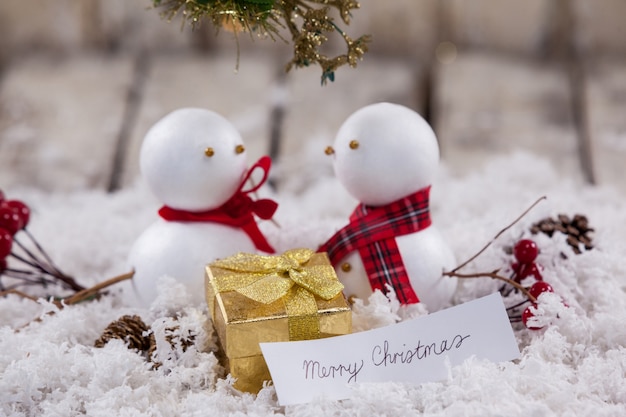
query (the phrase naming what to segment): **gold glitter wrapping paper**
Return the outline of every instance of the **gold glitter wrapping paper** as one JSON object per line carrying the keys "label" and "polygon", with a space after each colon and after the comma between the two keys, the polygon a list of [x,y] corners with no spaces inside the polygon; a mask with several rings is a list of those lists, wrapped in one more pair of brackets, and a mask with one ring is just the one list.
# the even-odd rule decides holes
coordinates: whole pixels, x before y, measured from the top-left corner
{"label": "gold glitter wrapping paper", "polygon": [[241,253],[213,263],[206,268],[206,293],[207,301],[225,358],[226,369],[237,379],[235,388],[249,392],[259,392],[264,380],[269,380],[270,376],[258,343],[311,339],[351,333],[352,321],[351,311],[341,291],[342,287],[326,255],[306,249],[295,249],[278,256],[266,256]]}

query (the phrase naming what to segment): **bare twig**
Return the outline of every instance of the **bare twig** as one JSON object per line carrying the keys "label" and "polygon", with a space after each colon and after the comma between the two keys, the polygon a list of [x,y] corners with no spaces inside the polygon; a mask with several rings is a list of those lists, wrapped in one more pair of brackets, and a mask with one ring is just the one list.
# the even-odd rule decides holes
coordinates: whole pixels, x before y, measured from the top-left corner
{"label": "bare twig", "polygon": [[64,276],[66,275],[60,271],[60,270],[54,263],[48,254],[34,237],[27,228],[22,229],[26,235],[29,239],[35,246],[37,249],[43,256],[47,262],[47,263],[55,272],[55,276],[56,274]]}
{"label": "bare twig", "polygon": [[525,216],[529,212],[538,204],[543,200],[547,199],[547,196],[543,196],[538,199],[519,216],[510,224],[501,230],[478,252],[466,261],[448,273],[444,273],[444,275],[448,275],[453,274],[467,265],[475,259],[481,254],[495,241],[505,232],[509,229]]}
{"label": "bare twig", "polygon": [[449,272],[444,272],[443,275],[448,276],[460,278],[471,278],[488,277],[494,279],[503,281],[511,285],[521,291],[531,302],[535,303],[537,302],[536,298],[529,293],[529,291],[520,284],[508,278],[498,275],[497,272],[476,273],[468,274],[464,274],[453,271]]}
{"label": "bare twig", "polygon": [[[125,280],[131,279],[134,275],[134,271],[132,271],[107,280],[67,297],[59,299],[53,299],[51,302],[60,309],[62,309],[66,306],[75,304],[85,300],[96,294],[103,289]],[[9,289],[11,290],[0,291],[0,297],[5,295],[14,294],[23,298],[38,302],[39,299],[15,289]],[[34,322],[41,322],[41,317],[35,319],[21,327],[25,327]],[[55,311],[51,311],[46,314],[51,315],[55,314]],[[19,329],[15,331],[19,332]]]}
{"label": "bare twig", "polygon": [[3,297],[12,294],[16,295],[22,298],[31,300],[35,302],[37,302],[38,299],[23,292],[15,289],[7,289],[9,290],[1,291],[0,293],[0,297]]}
{"label": "bare twig", "polygon": [[101,290],[115,284],[132,278],[135,272],[133,271],[120,275],[102,282],[92,287],[82,290],[71,296],[63,299],[64,304],[69,305],[75,304],[84,300],[96,294]]}
{"label": "bare twig", "polygon": [[[14,253],[11,254],[13,257],[38,269],[44,273],[50,275],[66,284],[71,289],[75,291],[81,291],[85,289],[84,287],[80,285],[71,277],[61,272],[51,261],[40,245],[36,244],[37,247],[45,258],[50,262],[46,262],[38,257],[24,245],[16,239],[13,241],[32,259],[32,263]],[[28,236],[34,241],[29,233]]]}
{"label": "bare twig", "polygon": [[[76,291],[84,290],[84,287],[80,286],[73,278],[64,274],[57,275],[54,271],[49,270],[44,263],[39,263],[27,259],[13,252],[9,256],[33,268],[41,273],[39,276],[42,280],[46,280],[51,284],[59,284],[56,282],[48,279],[44,279],[45,275],[60,281],[67,288]],[[14,277],[14,278],[23,279],[22,277],[10,274],[17,271],[22,274],[29,272],[25,270],[19,270],[8,268],[2,272],[7,273],[6,275]],[[13,241],[17,243],[17,240]]]}
{"label": "bare twig", "polygon": [[[70,305],[78,303],[96,294],[103,289],[125,280],[131,279],[134,275],[134,271],[126,273],[102,282],[91,287],[78,292],[70,296],[63,298],[54,301],[61,309],[63,305]],[[34,297],[16,289],[9,289],[4,291],[0,291],[0,297],[12,294],[37,302],[38,298]]]}

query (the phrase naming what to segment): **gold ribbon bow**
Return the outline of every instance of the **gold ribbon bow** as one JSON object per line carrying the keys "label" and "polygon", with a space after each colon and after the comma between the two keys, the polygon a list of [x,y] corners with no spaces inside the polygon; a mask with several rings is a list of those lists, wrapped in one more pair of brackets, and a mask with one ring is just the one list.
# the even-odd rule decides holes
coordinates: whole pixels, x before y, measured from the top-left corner
{"label": "gold ribbon bow", "polygon": [[319,338],[320,333],[315,296],[329,301],[342,291],[343,285],[338,281],[333,267],[329,264],[307,264],[316,253],[309,249],[292,249],[279,256],[268,256],[244,253],[239,253],[231,257],[213,262],[210,267],[216,267],[229,272],[215,277],[214,283],[216,292],[235,291],[259,303],[269,304],[280,299],[284,301],[289,323],[289,340],[303,340]]}

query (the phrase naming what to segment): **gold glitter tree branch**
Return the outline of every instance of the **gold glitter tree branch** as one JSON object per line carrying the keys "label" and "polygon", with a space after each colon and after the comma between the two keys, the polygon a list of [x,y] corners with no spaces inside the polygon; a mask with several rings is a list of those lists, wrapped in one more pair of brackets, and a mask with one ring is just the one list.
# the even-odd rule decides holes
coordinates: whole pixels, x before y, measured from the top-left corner
{"label": "gold glitter tree branch", "polygon": [[[334,73],[340,66],[347,65],[354,68],[367,51],[371,37],[365,34],[354,40],[337,26],[333,18],[329,15],[332,9],[336,9],[345,25],[350,24],[351,10],[360,8],[359,2],[352,0],[153,0],[154,7],[161,9],[161,15],[169,21],[180,15],[183,24],[190,23],[193,29],[204,20],[210,20],[217,29],[226,28],[238,32],[247,32],[251,35],[255,33],[262,36],[268,36],[272,39],[281,38],[280,30],[285,28],[289,31],[294,50],[294,57],[286,64],[286,70],[318,64],[322,69],[322,84],[329,80],[334,81]],[[344,40],[347,52],[330,58],[320,52],[322,45],[326,43],[333,32],[337,32]]]}
{"label": "gold glitter tree branch", "polygon": [[278,29],[267,20],[274,14],[273,8],[276,0],[153,0],[154,7],[161,9],[161,16],[169,21],[177,17],[182,17],[182,25],[189,22],[194,29],[205,19],[208,19],[218,28],[228,25],[232,28],[244,31],[251,32],[260,28],[262,32],[272,35],[277,33]]}

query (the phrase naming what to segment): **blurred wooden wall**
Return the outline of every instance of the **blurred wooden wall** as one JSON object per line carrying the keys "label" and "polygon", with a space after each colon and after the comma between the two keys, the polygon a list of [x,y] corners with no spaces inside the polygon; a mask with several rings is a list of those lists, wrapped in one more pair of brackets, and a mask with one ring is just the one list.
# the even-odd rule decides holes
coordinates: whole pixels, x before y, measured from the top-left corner
{"label": "blurred wooden wall", "polygon": [[[234,34],[223,31],[214,37],[215,28],[208,24],[193,32],[178,21],[164,22],[150,0],[0,0],[0,166],[0,186],[26,185],[49,189],[101,188],[115,190],[132,183],[138,174],[138,152],[145,131],[165,113],[180,107],[193,106],[213,109],[231,120],[243,135],[251,155],[268,154],[288,165],[309,145],[304,139],[330,139],[351,111],[373,102],[390,101],[408,106],[422,113],[436,131],[445,161],[458,175],[480,169],[492,156],[521,149],[546,157],[565,176],[590,183],[612,184],[626,192],[622,166],[626,156],[626,27],[626,0],[362,0],[350,26],[340,25],[352,37],[371,33],[374,42],[357,71],[342,68],[331,88],[320,88],[319,68],[298,69],[285,76],[282,70],[292,55],[292,46],[281,41],[257,40],[253,43],[245,33],[239,36],[241,64],[237,72]],[[341,41],[333,45],[342,50]]]}
{"label": "blurred wooden wall", "polygon": [[[489,49],[542,57],[574,52],[585,57],[626,53],[626,26],[623,22],[626,12],[626,0],[361,0],[361,9],[353,13],[353,25],[344,29],[352,34],[370,33],[374,35],[373,54],[396,55],[425,59],[432,57],[441,41],[449,41],[461,49]],[[0,59],[5,61],[11,56],[42,49],[60,53],[70,53],[77,50],[141,51],[219,48],[232,45],[232,35],[225,33],[215,39],[212,27],[207,26],[194,32],[187,28],[181,32],[180,22],[167,23],[161,20],[155,10],[150,10],[151,0],[1,0],[0,5]],[[256,47],[281,47],[281,42],[257,41]],[[244,49],[248,40],[243,39]]]}

